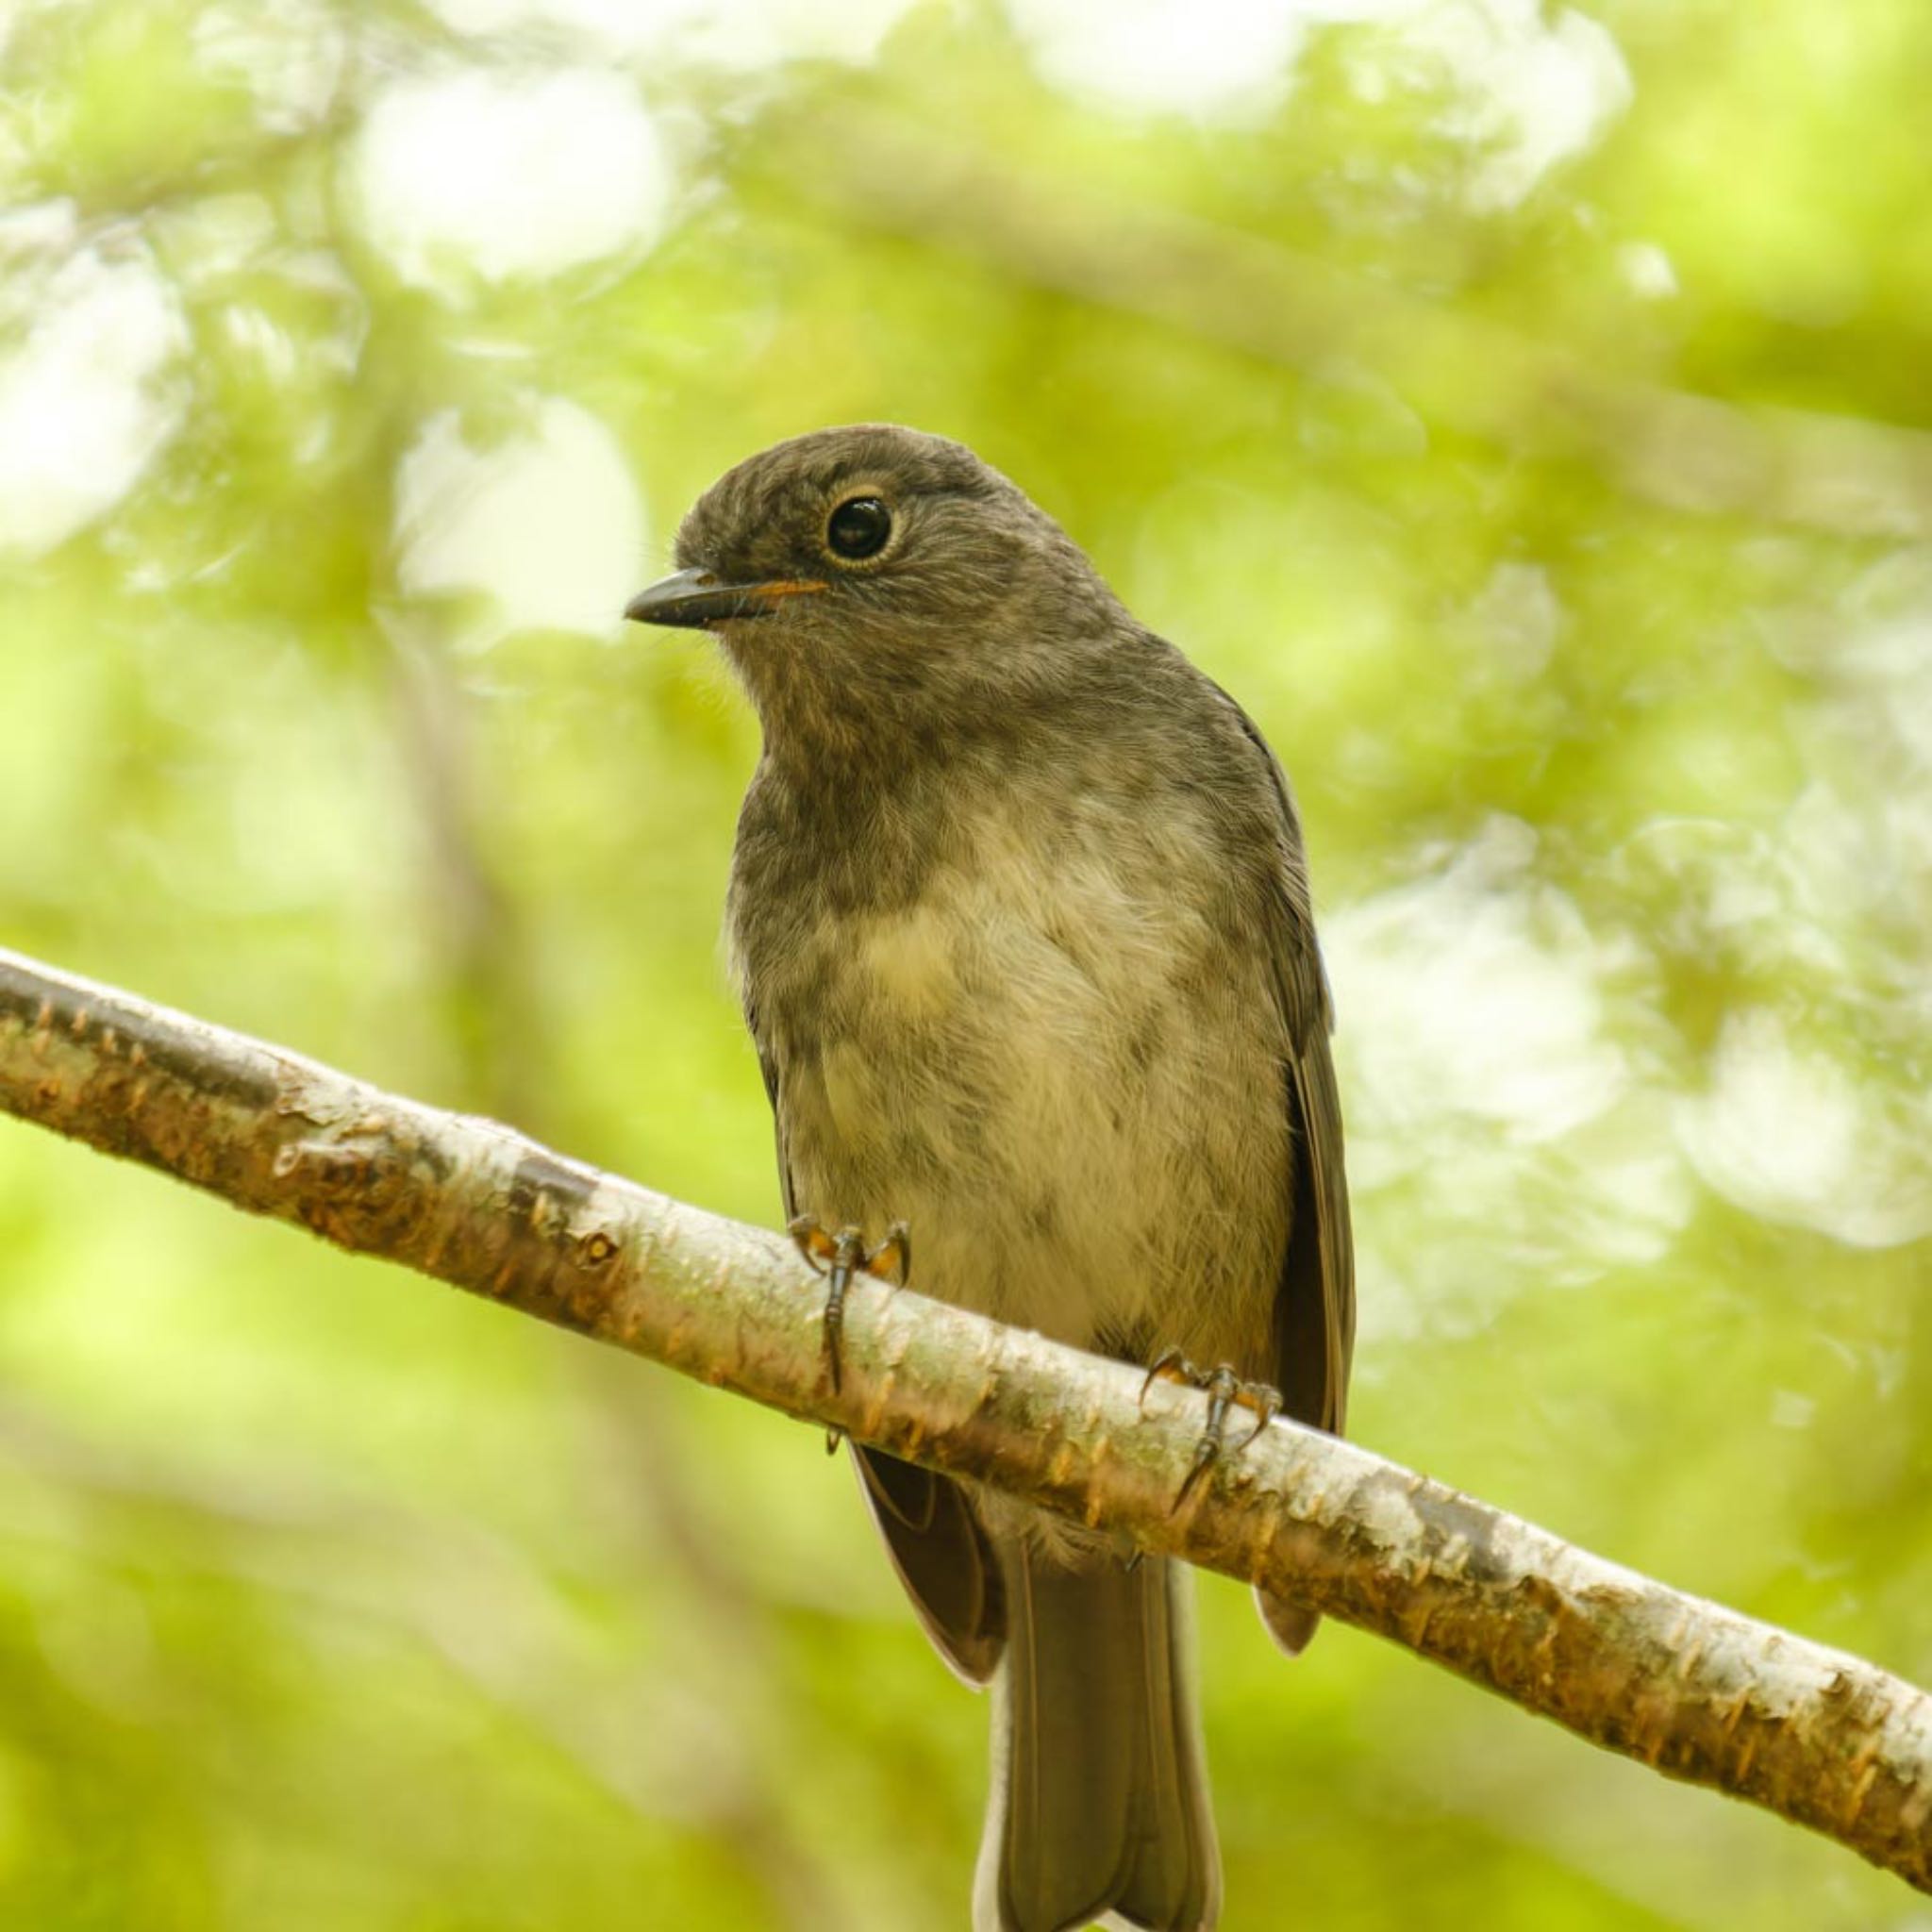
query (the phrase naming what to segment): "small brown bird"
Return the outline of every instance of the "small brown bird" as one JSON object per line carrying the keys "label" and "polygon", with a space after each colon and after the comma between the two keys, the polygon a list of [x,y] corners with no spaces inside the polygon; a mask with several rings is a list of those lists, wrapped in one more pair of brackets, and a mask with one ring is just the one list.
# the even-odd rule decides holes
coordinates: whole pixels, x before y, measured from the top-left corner
{"label": "small brown bird", "polygon": [[[714,631],[760,715],[764,748],[741,811],[727,908],[737,974],[774,1112],[786,1209],[836,1269],[916,1242],[921,1291],[1125,1361],[1215,1364],[1220,1395],[1340,1431],[1354,1329],[1353,1263],[1329,1018],[1297,819],[1279,766],[1235,702],[1122,607],[1074,543],[1017,488],[958,444],[894,426],[858,426],[805,435],[748,458],[706,491],[679,530],[676,574],[632,602],[631,618]],[[1186,1572],[979,1489],[857,1448],[866,1496],[912,1603],[941,1657],[972,1684],[994,1683],[993,1777],[974,1901],[977,1932],[1058,1932],[1093,1922],[1196,1932],[1216,1923],[1222,1884],[1193,1693]],[[1261,1615],[1285,1649],[1299,1650],[1316,1621],[1303,1606],[1263,1594]]]}

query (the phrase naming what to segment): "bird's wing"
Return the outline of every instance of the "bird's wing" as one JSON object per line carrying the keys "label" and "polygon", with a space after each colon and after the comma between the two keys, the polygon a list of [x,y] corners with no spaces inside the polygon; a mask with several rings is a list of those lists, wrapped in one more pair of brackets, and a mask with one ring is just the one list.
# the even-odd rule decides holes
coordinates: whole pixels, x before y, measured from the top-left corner
{"label": "bird's wing", "polygon": [[[1275,1287],[1273,1377],[1290,1417],[1334,1433],[1343,1430],[1355,1324],[1354,1255],[1344,1165],[1340,1099],[1330,1049],[1332,1005],[1314,931],[1305,859],[1296,815],[1285,775],[1258,730],[1230,697],[1226,701],[1268,771],[1275,797],[1278,835],[1270,908],[1270,947],[1275,985],[1289,1042],[1284,1086],[1291,1140],[1295,1149],[1291,1227]],[[1282,1647],[1297,1652],[1312,1634],[1317,1617],[1301,1604],[1257,1591],[1263,1618]]]}
{"label": "bird's wing", "polygon": [[1006,1607],[1000,1563],[965,1490],[955,1480],[911,1464],[878,1449],[852,1443],[853,1455],[863,1491],[896,1571],[926,1633],[945,1662],[965,1681],[976,1687],[990,1682],[1006,1646]]}
{"label": "bird's wing", "polygon": [[1276,993],[1289,1043],[1284,1085],[1292,1142],[1297,1150],[1292,1221],[1275,1292],[1274,1370],[1287,1413],[1316,1427],[1341,1432],[1355,1326],[1354,1262],[1339,1096],[1330,1050],[1332,1005],[1316,939],[1299,826],[1285,775],[1258,730],[1232,699],[1222,694],[1268,774],[1275,804],[1276,839],[1269,907],[1269,944]]}
{"label": "bird's wing", "polygon": [[1277,1381],[1290,1415],[1338,1435],[1343,1432],[1355,1326],[1354,1260],[1341,1138],[1340,1103],[1325,1022],[1297,1047],[1291,1072],[1291,1124],[1304,1158],[1297,1163],[1293,1226],[1277,1288],[1274,1319]]}
{"label": "bird's wing", "polygon": [[[970,1684],[983,1685],[992,1676],[1006,1644],[1006,1612],[999,1562],[965,1491],[954,1480],[855,1441],[851,1447],[861,1488],[895,1569],[930,1640],[950,1667]],[[778,1064],[748,996],[743,1006],[774,1115],[781,1194],[788,1222],[799,1212],[788,1154]]]}
{"label": "bird's wing", "polygon": [[742,1004],[744,1018],[755,1046],[767,1096],[773,1112],[776,1160],[783,1209],[788,1223],[799,1212],[796,1205],[785,1134],[785,1118],[780,1100],[780,1085],[777,1064],[769,1041],[759,1023],[756,1008],[747,992]]}

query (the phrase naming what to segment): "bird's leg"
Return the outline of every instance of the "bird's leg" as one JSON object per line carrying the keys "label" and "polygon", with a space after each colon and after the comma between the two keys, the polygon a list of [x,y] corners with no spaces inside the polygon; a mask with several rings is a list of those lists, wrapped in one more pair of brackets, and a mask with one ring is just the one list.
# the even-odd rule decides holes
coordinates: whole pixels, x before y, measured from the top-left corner
{"label": "bird's leg", "polygon": [[[823,1334],[824,1357],[833,1391],[841,1389],[841,1346],[845,1298],[854,1273],[860,1269],[903,1287],[909,1277],[911,1259],[909,1229],[905,1221],[893,1223],[877,1247],[867,1250],[859,1228],[849,1225],[831,1235],[811,1216],[801,1216],[789,1223],[788,1231],[808,1266],[827,1278]],[[828,1447],[836,1444],[838,1431],[831,1432]]]}
{"label": "bird's leg", "polygon": [[1254,1426],[1236,1447],[1237,1453],[1257,1439],[1282,1408],[1281,1393],[1269,1385],[1241,1380],[1230,1365],[1224,1363],[1207,1374],[1196,1368],[1177,1348],[1168,1348],[1150,1365],[1141,1391],[1141,1402],[1157,1379],[1174,1380],[1206,1391],[1209,1398],[1208,1417],[1188,1473],[1169,1510],[1177,1512],[1210,1467],[1227,1451],[1224,1437],[1227,1415],[1231,1407],[1248,1407],[1257,1417]]}

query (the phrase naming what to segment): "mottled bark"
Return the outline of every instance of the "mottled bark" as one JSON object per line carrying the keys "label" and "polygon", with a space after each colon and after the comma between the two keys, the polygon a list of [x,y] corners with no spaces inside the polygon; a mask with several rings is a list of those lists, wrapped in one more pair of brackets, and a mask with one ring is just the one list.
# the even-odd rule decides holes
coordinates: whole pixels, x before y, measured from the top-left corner
{"label": "mottled bark", "polygon": [[842,1391],[834,1392],[822,1368],[822,1288],[781,1237],[732,1224],[552,1154],[503,1126],[399,1100],[294,1056],[0,953],[0,1108],[192,1182],[242,1207],[302,1224],[352,1250],[382,1257],[942,1470],[969,1474],[1083,1521],[1127,1530],[1147,1545],[1305,1599],[1329,1615],[1391,1639],[1600,1744],[1768,1807],[1932,1891],[1932,1699],[1885,1672],[1630,1573],[1357,1446],[1279,1421],[1170,1514],[1205,1413],[1199,1393],[1160,1383],[1142,1401],[1140,1374],[868,1279],[855,1285],[845,1317]]}

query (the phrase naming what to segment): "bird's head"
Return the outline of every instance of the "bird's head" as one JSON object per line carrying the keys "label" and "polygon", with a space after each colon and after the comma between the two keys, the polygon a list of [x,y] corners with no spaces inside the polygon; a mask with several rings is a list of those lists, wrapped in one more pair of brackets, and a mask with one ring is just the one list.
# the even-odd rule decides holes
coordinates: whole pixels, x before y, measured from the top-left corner
{"label": "bird's head", "polygon": [[852,728],[938,724],[1041,689],[1069,654],[1103,636],[1124,613],[1080,551],[1020,490],[960,444],[899,426],[864,425],[818,431],[777,444],[736,465],[708,490],[684,519],[675,545],[677,572],[635,597],[625,614],[636,621],[714,632],[759,708],[768,737],[819,732],[844,719]]}

